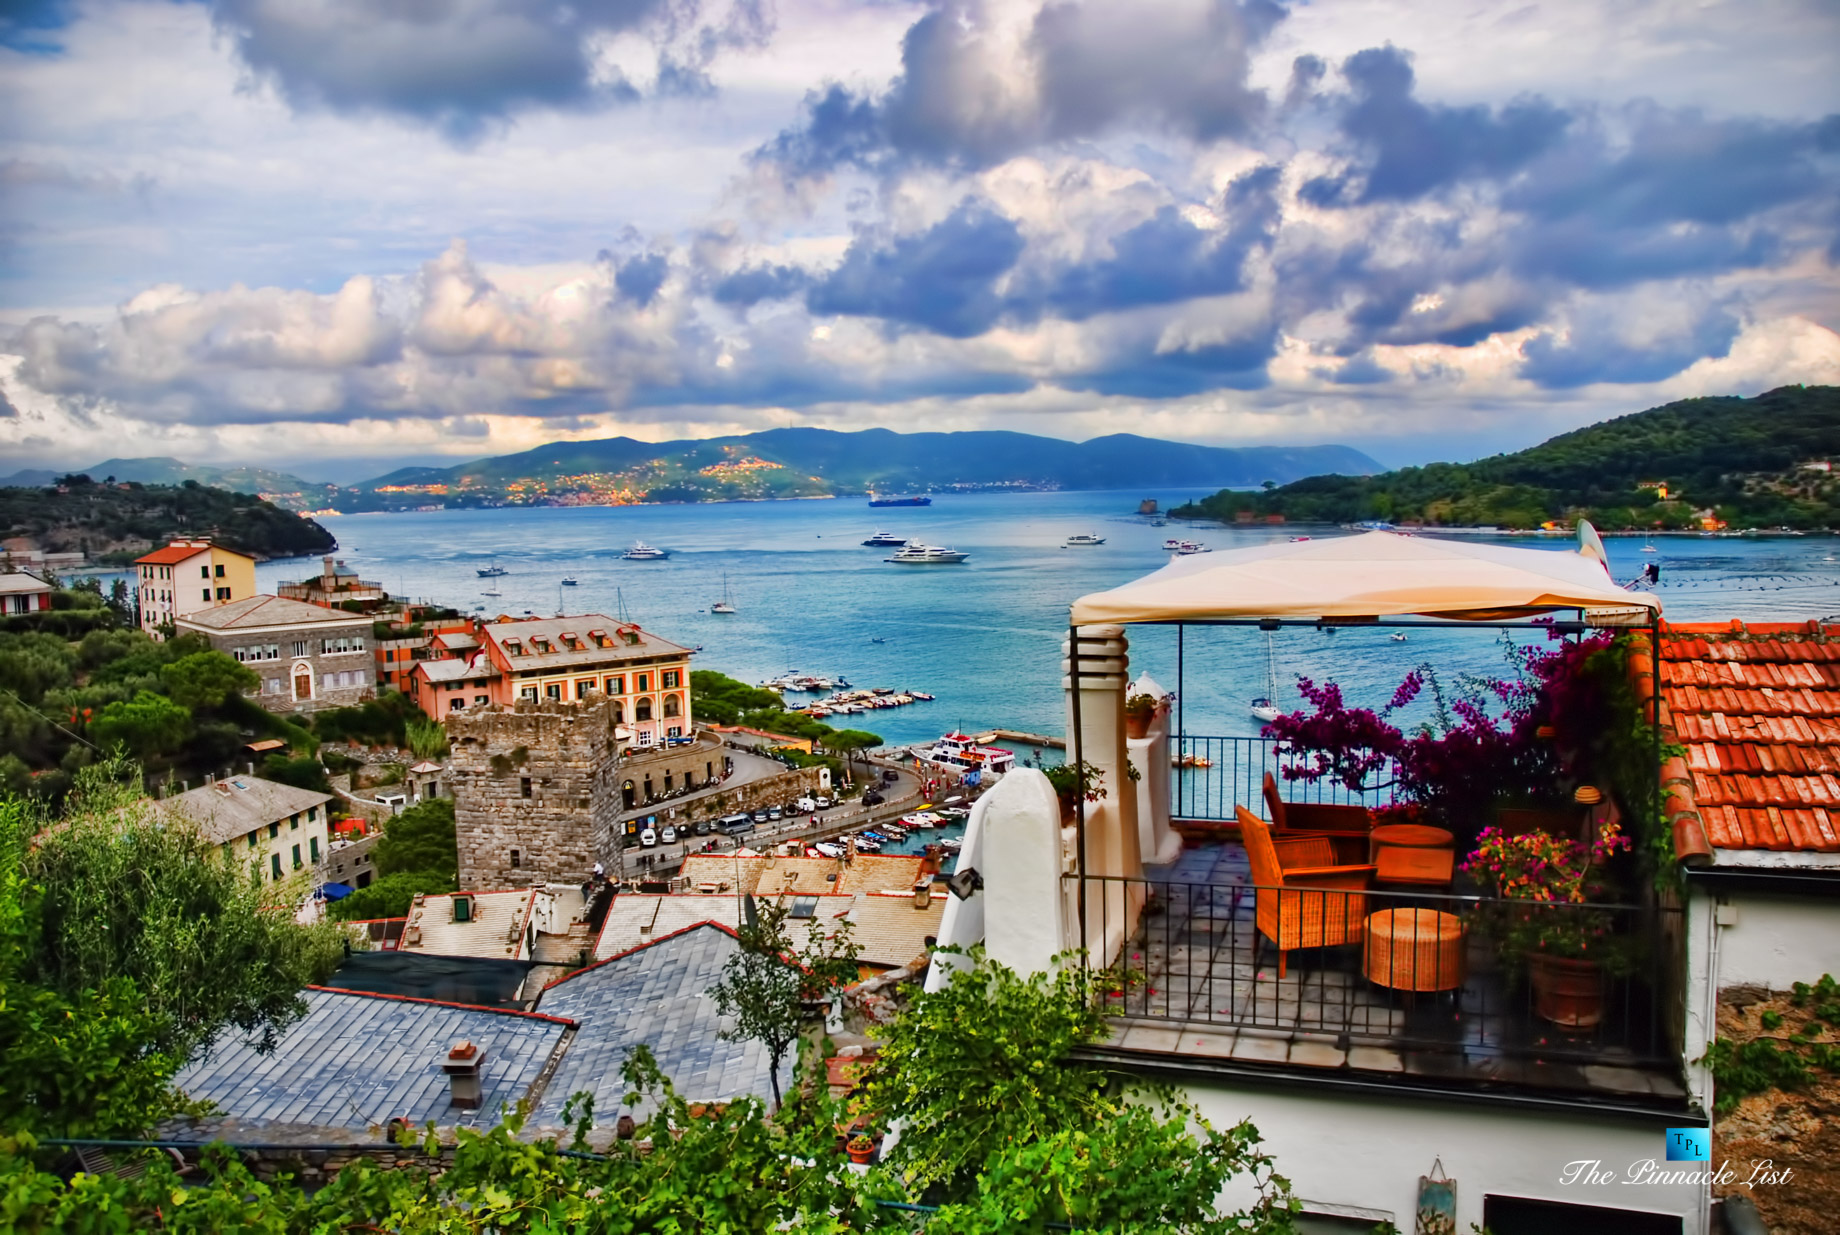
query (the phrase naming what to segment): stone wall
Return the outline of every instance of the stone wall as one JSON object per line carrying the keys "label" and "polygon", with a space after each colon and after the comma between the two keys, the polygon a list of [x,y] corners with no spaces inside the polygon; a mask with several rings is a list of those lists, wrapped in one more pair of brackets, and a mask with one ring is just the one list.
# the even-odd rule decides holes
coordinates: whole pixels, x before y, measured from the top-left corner
{"label": "stone wall", "polygon": [[[659,803],[653,812],[661,824],[693,823],[704,819],[713,820],[742,811],[750,812],[776,805],[782,806],[802,796],[816,796],[819,792],[819,768],[795,769],[728,788],[710,795],[675,804]],[[631,825],[635,837],[640,826],[634,821]],[[646,812],[636,812],[637,818],[647,817]]]}
{"label": "stone wall", "polygon": [[721,741],[706,735],[691,744],[674,747],[639,748],[622,759],[616,789],[624,805],[627,783],[632,785],[632,810],[642,810],[651,798],[657,798],[686,786],[696,788],[722,776],[729,753]]}
{"label": "stone wall", "polygon": [[619,810],[619,778],[610,709],[603,698],[578,703],[530,702],[456,713],[446,721],[451,748],[446,782],[455,806],[461,888],[525,886],[537,882],[579,883],[599,860],[615,878],[621,869],[615,825]]}

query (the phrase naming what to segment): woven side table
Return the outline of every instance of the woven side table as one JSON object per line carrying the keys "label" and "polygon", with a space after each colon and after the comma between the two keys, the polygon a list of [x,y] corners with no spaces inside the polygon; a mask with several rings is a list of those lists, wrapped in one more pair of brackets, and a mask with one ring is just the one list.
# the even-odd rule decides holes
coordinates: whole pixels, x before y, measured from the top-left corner
{"label": "woven side table", "polygon": [[1466,925],[1455,915],[1428,909],[1389,909],[1368,915],[1364,928],[1363,973],[1369,980],[1392,989],[1415,992],[1434,992],[1461,988],[1465,978]]}

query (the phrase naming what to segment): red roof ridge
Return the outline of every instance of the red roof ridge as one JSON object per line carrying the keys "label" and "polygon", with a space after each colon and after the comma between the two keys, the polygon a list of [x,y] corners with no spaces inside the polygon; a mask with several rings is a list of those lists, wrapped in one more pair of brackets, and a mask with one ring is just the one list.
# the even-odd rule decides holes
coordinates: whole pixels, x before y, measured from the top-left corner
{"label": "red roof ridge", "polygon": [[537,1012],[471,1004],[421,997],[324,986],[309,983],[305,989],[337,994],[357,996],[480,1011],[554,1022],[571,1028],[578,1027],[578,1022],[570,1018]]}

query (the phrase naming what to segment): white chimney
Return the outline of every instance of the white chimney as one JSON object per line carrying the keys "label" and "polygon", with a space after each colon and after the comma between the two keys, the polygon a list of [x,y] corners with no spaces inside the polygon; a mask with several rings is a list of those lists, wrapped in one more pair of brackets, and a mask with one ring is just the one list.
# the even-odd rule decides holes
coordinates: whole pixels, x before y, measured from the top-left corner
{"label": "white chimney", "polygon": [[913,889],[915,909],[925,910],[931,907],[933,881],[929,878],[915,882]]}
{"label": "white chimney", "polygon": [[451,1088],[450,1105],[467,1109],[478,1109],[482,1101],[481,1067],[486,1053],[469,1040],[462,1040],[450,1049],[442,1063],[443,1069],[450,1078]]}

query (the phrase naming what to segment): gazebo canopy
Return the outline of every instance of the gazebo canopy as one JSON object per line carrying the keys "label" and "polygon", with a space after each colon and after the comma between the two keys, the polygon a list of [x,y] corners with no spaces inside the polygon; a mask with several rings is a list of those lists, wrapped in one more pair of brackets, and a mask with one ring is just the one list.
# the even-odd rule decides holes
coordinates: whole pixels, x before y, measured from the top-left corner
{"label": "gazebo canopy", "polygon": [[1357,535],[1281,542],[1249,548],[1177,557],[1163,568],[1124,586],[1078,598],[1071,607],[1074,624],[1160,622],[1232,618],[1349,619],[1412,615],[1449,619],[1495,621],[1563,609],[1661,608],[1653,594],[1625,590],[1611,579],[1593,533],[1578,551],[1553,551],[1460,542],[1377,531]]}

